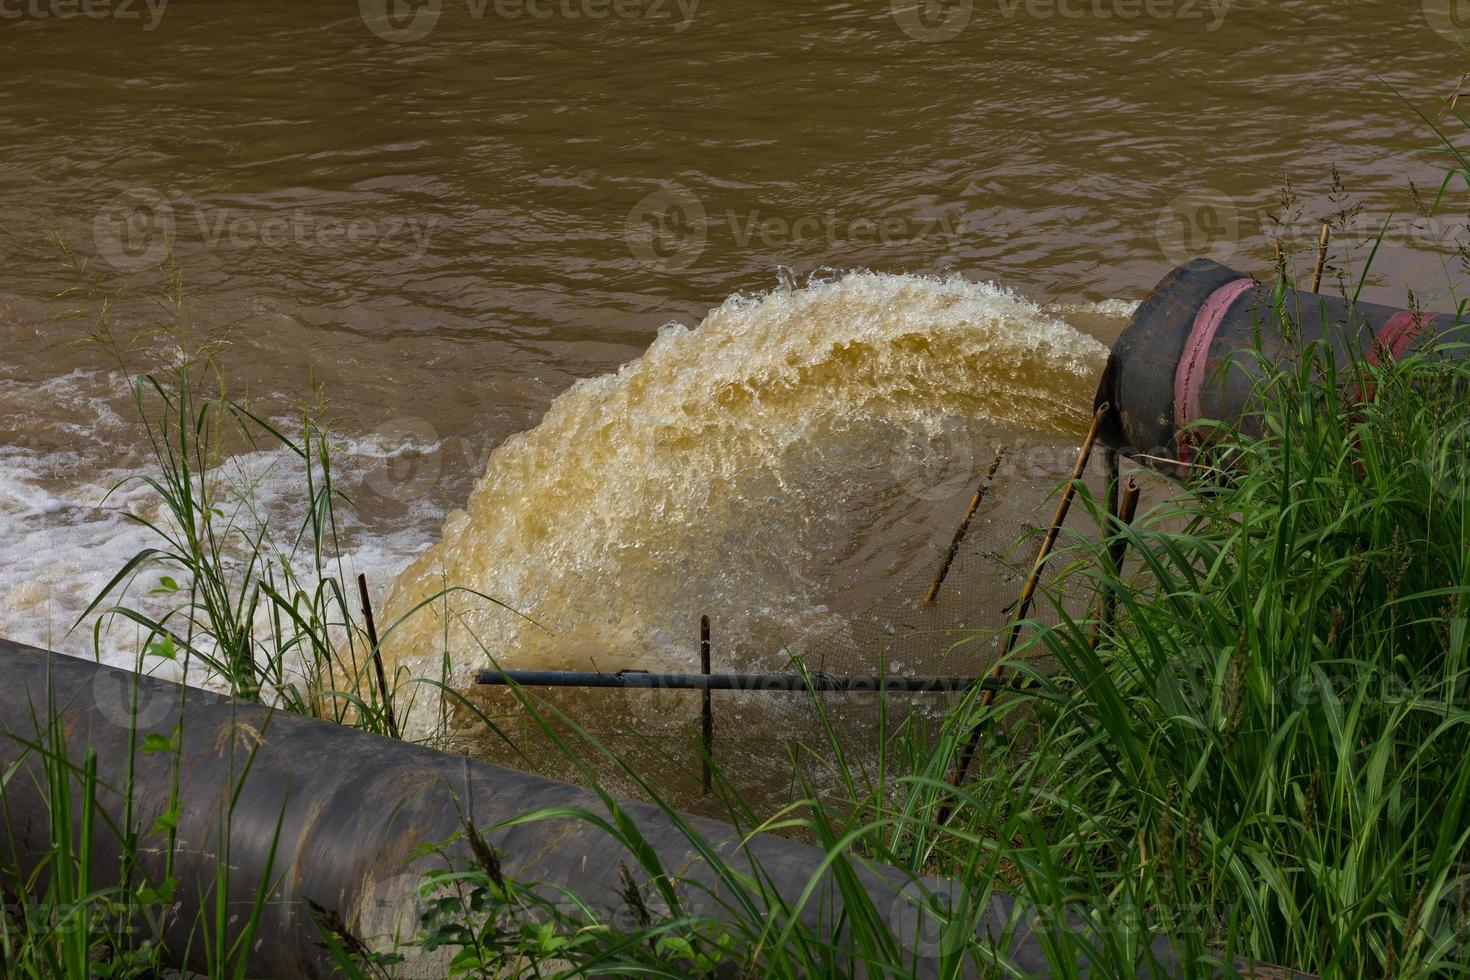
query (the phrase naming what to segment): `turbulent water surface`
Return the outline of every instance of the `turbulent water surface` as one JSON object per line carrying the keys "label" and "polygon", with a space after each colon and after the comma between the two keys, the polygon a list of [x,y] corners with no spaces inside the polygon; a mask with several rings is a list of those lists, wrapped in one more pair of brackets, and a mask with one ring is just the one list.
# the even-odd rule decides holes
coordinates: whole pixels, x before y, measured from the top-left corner
{"label": "turbulent water surface", "polygon": [[[1368,231],[1388,230],[1368,297],[1397,303],[1407,282],[1441,304],[1460,216],[1418,217],[1409,181],[1432,191],[1444,161],[1416,150],[1433,136],[1400,95],[1436,119],[1458,82],[1462,39],[1439,3],[1193,2],[768,3],[658,0],[326,5],[271,0],[71,6],[42,0],[0,9],[0,449],[0,635],[84,652],[90,638],[67,631],[96,590],[149,536],[123,515],[153,506],[136,485],[102,497],[144,459],[121,365],[79,339],[105,304],[120,336],[161,321],[189,324],[188,336],[150,339],[161,352],[220,334],[233,394],[286,421],[321,386],[340,439],[340,481],[354,499],[345,532],[351,558],[392,613],[448,582],[474,587],[534,616],[540,627],[467,602],[449,629],[457,673],[497,656],[512,665],[660,666],[687,654],[696,615],[709,612],[741,655],[758,661],[776,638],[832,628],[928,566],[999,440],[1046,450],[1076,443],[1108,341],[1149,286],[1175,262],[1204,253],[1260,274],[1271,265],[1270,235],[1314,243],[1321,217],[1348,205],[1334,193],[1333,166],[1356,203],[1333,260],[1348,275],[1362,263]],[[290,514],[297,474],[286,455],[265,446],[231,463],[256,486],[266,515]],[[442,646],[441,624],[428,619],[398,634],[393,653],[416,670]],[[1016,489],[1033,496],[1066,473],[1056,451]],[[183,280],[183,313],[159,305],[171,253]],[[119,629],[103,637],[104,656],[127,658],[129,636]]]}

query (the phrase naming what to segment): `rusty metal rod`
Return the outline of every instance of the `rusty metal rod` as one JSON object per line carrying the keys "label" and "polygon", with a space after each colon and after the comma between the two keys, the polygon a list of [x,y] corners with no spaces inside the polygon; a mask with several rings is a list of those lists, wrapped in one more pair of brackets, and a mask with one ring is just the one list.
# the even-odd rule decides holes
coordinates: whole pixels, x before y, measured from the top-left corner
{"label": "rusty metal rod", "polygon": [[[1071,475],[1064,488],[1051,524],[1045,536],[1030,574],[1023,588],[1012,619],[1012,624],[998,663],[990,677],[995,680],[1001,675],[1005,658],[1013,651],[1038,586],[1043,568],[1053,549],[1070,510],[1077,483],[1086,469],[1103,419],[1110,409],[1109,403],[1103,402],[1097,406],[1090,428],[1079,451],[1077,460]],[[972,729],[951,781],[952,786],[959,788],[965,779],[979,740],[981,730],[978,721]],[[982,710],[988,709],[995,700],[996,688],[984,687],[979,704]],[[946,823],[950,809],[946,806],[941,809],[939,816],[941,823]]]}
{"label": "rusty metal rod", "polygon": [[1330,225],[1324,221],[1319,238],[1318,251],[1311,284],[1311,293],[1319,293],[1325,268],[1330,239]]}
{"label": "rusty metal rod", "polygon": [[[1141,491],[1134,479],[1130,478],[1124,490],[1115,521],[1115,536],[1109,547],[1109,570],[1116,579],[1121,575],[1129,539],[1120,532],[1133,523]],[[1101,598],[1099,638],[1104,633],[1110,631],[1116,614],[1117,594],[1108,587]]]}
{"label": "rusty metal rod", "polygon": [[[702,691],[701,722],[701,731],[703,751],[702,770],[702,788],[705,795],[709,794],[712,788],[713,719],[710,688],[706,686]],[[711,637],[709,616],[705,615],[701,617],[701,632],[700,655],[702,676],[711,677]]]}
{"label": "rusty metal rod", "polygon": [[984,479],[974,493],[964,516],[953,537],[946,554],[931,584],[924,601],[924,605],[930,605],[936,600],[941,588],[967,532],[971,521],[984,499],[1001,463],[1004,453],[1004,447],[999,447]]}

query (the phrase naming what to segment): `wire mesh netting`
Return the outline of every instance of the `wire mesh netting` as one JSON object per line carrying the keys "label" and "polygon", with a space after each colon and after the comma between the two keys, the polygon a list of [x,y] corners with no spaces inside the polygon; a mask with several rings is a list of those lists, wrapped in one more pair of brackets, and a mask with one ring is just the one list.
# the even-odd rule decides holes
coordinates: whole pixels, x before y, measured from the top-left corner
{"label": "wire mesh netting", "polygon": [[[749,672],[751,648],[770,644],[759,666],[763,672],[805,671],[836,676],[984,677],[1001,654],[1017,599],[1057,505],[1061,483],[1054,466],[1028,469],[1023,457],[1009,452],[990,480],[934,602],[924,602],[975,487],[954,500],[951,528],[923,545],[920,556],[878,596],[833,616],[833,625],[791,638],[728,636],[714,622],[713,672]],[[470,696],[476,711],[460,711],[459,748],[504,764],[571,781],[596,780],[620,793],[643,794],[650,788],[681,807],[701,808],[701,692],[653,686],[646,688],[610,689],[478,687]],[[713,736],[711,755],[721,777],[749,803],[777,807],[804,790],[803,777],[820,792],[833,738],[839,741],[848,764],[895,773],[884,752],[906,726],[921,726],[931,733],[962,694],[742,690],[712,692]],[[1049,561],[1028,619],[1041,625],[1057,622],[1058,576],[1065,576],[1067,535],[1098,533],[1081,499],[1072,508],[1059,552]],[[1102,501],[1107,484],[1103,452],[1096,452],[1083,478],[1087,493]],[[697,616],[690,622],[686,673],[699,671],[699,630]],[[1076,595],[1060,600],[1071,615],[1082,615],[1091,596]],[[1052,458],[1075,462],[1076,448]],[[527,698],[537,710],[526,711],[517,698]],[[649,782],[643,787],[629,769]]]}

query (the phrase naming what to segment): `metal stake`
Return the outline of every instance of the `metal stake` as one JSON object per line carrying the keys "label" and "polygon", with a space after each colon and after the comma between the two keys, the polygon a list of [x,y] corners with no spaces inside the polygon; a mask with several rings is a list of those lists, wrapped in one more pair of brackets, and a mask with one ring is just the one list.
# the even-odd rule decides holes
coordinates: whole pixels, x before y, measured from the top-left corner
{"label": "metal stake", "polygon": [[1003,458],[1004,448],[1000,446],[984,479],[975,492],[964,516],[954,535],[947,552],[934,578],[924,601],[925,605],[932,604],[936,599],[966,534],[971,520],[983,501]]}
{"label": "metal stake", "polygon": [[[703,749],[702,786],[704,794],[709,794],[712,787],[712,755],[713,723],[710,687],[705,686],[702,691],[702,741]],[[701,619],[701,641],[700,645],[701,671],[703,676],[709,677],[711,673],[710,619],[705,614]]]}
{"label": "metal stake", "polygon": [[[1079,452],[1076,464],[1063,492],[1051,525],[1048,529],[1030,574],[1024,586],[1013,617],[1010,631],[998,663],[991,675],[993,680],[1001,675],[1005,658],[1012,652],[1019,637],[1040,579],[1043,568],[1056,542],[1070,509],[1077,482],[1081,477],[1089,461],[1103,417],[1110,407],[1106,402],[1097,407],[1091,426]],[[973,727],[950,784],[958,790],[965,779],[980,737],[980,727],[978,723]],[[980,706],[982,710],[990,707],[996,696],[996,689],[988,686],[981,695]],[[940,812],[939,817],[941,824],[947,820],[949,809],[946,805]]]}

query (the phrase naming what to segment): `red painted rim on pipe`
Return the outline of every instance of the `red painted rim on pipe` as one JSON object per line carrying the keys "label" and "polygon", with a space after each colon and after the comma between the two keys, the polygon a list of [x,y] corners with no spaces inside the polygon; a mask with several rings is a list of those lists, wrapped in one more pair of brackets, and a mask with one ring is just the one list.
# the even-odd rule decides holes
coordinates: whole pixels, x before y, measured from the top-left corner
{"label": "red painted rim on pipe", "polygon": [[[1366,358],[1367,365],[1376,367],[1381,363],[1379,355],[1381,351],[1385,352],[1391,361],[1400,360],[1425,327],[1436,318],[1436,314],[1416,314],[1411,311],[1404,311],[1395,315],[1383,324]],[[1356,401],[1371,401],[1376,395],[1375,386],[1369,382],[1357,394]]]}
{"label": "red painted rim on pipe", "polygon": [[1248,277],[1233,281],[1217,289],[1200,307],[1176,369],[1174,385],[1174,416],[1179,462],[1187,463],[1191,455],[1189,426],[1201,416],[1200,394],[1203,384],[1209,349],[1227,312],[1254,284],[1254,280]]}
{"label": "red painted rim on pipe", "polygon": [[1377,337],[1378,342],[1369,353],[1367,360],[1370,365],[1376,365],[1380,362],[1378,356],[1380,344],[1393,361],[1402,358],[1410,345],[1428,324],[1435,318],[1435,314],[1416,314],[1410,311],[1403,311],[1390,318],[1382,327]]}

